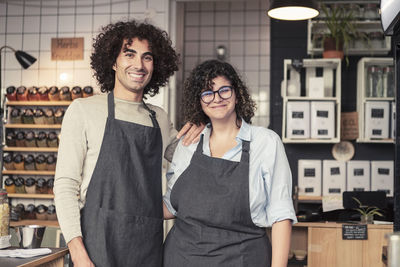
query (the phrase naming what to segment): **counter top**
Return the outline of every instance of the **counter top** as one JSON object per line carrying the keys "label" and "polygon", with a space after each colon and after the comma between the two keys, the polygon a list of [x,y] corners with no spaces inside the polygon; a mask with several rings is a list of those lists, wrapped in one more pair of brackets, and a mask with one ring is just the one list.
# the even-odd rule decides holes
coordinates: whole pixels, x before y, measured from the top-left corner
{"label": "counter top", "polygon": [[[3,267],[29,267],[42,266],[46,264],[46,263],[51,264],[49,263],[53,264],[50,266],[64,266],[63,261],[64,262],[62,258],[69,252],[68,248],[50,248],[52,251],[52,253],[45,255],[28,258],[19,258],[1,257],[0,260],[0,266]],[[56,262],[60,260],[60,263]],[[9,248],[12,249],[17,249],[15,248]]]}
{"label": "counter top", "polygon": [[[343,224],[359,224],[359,222],[331,222],[325,221],[327,222],[300,222],[293,225],[293,227],[309,227],[328,228],[341,228]],[[393,224],[367,224],[369,230],[370,229],[393,229]]]}

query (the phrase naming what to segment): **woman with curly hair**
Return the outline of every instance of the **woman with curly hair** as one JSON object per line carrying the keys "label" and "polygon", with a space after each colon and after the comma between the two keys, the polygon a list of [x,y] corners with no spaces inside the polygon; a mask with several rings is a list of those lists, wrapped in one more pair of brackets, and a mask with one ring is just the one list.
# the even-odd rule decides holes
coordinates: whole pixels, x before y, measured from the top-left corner
{"label": "woman with curly hair", "polygon": [[[168,188],[164,198],[164,219],[176,218],[174,226],[169,233],[164,244],[164,267],[198,266],[217,267],[231,266],[242,267],[281,267],[287,265],[290,242],[291,226],[296,220],[291,197],[291,173],[283,146],[278,135],[268,129],[250,125],[255,106],[246,87],[230,64],[216,60],[208,60],[196,67],[191,73],[184,86],[184,108],[186,118],[195,123],[208,123],[198,143],[185,147],[179,143],[174,155],[171,167],[167,174]],[[266,234],[265,228],[272,225],[272,254],[271,244]]]}
{"label": "woman with curly hair", "polygon": [[[167,145],[174,141],[177,133],[164,110],[157,106],[146,104],[143,100],[146,95],[154,96],[159,92],[159,88],[167,83],[169,78],[178,68],[178,56],[172,47],[170,40],[165,32],[147,23],[130,21],[113,23],[105,27],[95,40],[91,64],[102,92],[109,93],[74,100],[66,112],[62,126],[54,188],[58,219],[69,249],[74,266],[139,266],[160,267],[162,263],[163,218],[161,185],[162,155]],[[190,133],[201,132],[202,127],[192,127]],[[188,127],[180,131],[185,132]]]}

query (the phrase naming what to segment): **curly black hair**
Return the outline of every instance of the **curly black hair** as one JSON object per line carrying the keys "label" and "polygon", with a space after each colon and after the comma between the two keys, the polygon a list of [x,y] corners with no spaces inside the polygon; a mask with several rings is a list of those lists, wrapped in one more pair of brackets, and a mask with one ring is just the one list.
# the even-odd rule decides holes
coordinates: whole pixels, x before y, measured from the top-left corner
{"label": "curly black hair", "polygon": [[183,96],[183,107],[185,120],[199,125],[201,123],[205,124],[211,121],[209,117],[202,111],[200,95],[203,90],[212,90],[212,80],[217,77],[223,76],[230,81],[233,89],[234,89],[237,100],[235,107],[235,111],[237,115],[237,120],[236,124],[239,125],[240,119],[243,118],[247,123],[251,123],[251,119],[254,115],[255,106],[255,102],[252,100],[248,89],[235,70],[229,63],[217,60],[207,60],[194,68],[184,83]]}
{"label": "curly black hair", "polygon": [[159,88],[165,85],[170,77],[178,70],[179,56],[172,47],[172,43],[166,32],[146,22],[138,22],[134,20],[126,21],[122,21],[110,24],[102,28],[102,32],[95,38],[93,46],[94,50],[91,56],[91,66],[94,71],[94,76],[97,80],[100,86],[101,92],[108,92],[114,90],[115,78],[115,72],[113,68],[117,58],[121,51],[124,40],[128,40],[126,46],[131,45],[133,37],[142,40],[147,40],[151,51],[153,55],[153,62],[154,68],[151,80],[144,89],[144,93],[153,96],[159,92]]}

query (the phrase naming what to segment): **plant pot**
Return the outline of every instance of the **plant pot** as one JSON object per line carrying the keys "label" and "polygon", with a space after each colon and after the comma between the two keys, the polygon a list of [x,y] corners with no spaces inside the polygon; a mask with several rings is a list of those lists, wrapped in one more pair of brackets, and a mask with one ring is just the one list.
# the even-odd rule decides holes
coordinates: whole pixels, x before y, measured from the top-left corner
{"label": "plant pot", "polygon": [[332,38],[333,37],[324,38],[323,49],[324,47],[323,58],[338,58],[342,59],[344,58],[343,47],[343,42],[339,42],[338,47],[336,45],[336,39]]}
{"label": "plant pot", "polygon": [[371,214],[367,214],[369,215],[360,215],[360,222],[364,224],[373,224],[373,215]]}

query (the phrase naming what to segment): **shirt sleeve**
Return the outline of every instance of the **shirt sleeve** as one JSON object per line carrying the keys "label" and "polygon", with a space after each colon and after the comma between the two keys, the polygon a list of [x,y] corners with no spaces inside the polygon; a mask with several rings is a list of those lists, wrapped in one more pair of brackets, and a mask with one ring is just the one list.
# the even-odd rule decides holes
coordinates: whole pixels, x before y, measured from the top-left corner
{"label": "shirt sleeve", "polygon": [[55,199],[58,220],[65,239],[67,243],[75,237],[82,236],[80,221],[79,192],[82,181],[82,167],[86,153],[86,141],[84,113],[79,101],[73,101],[67,110],[63,119],[60,142],[58,152],[55,179],[54,187]]}
{"label": "shirt sleeve", "polygon": [[170,167],[166,174],[167,182],[167,187],[166,192],[163,197],[163,201],[170,212],[175,216],[177,212],[173,207],[170,199],[172,190],[174,185],[180,176],[186,169],[189,165],[194,152],[196,148],[198,143],[192,144],[188,146],[183,146],[182,141],[183,136],[177,145],[171,162]]}
{"label": "shirt sleeve", "polygon": [[276,134],[275,143],[276,141],[275,152],[275,157],[273,160],[273,164],[269,167],[270,179],[270,185],[265,187],[268,188],[267,197],[268,198],[266,210],[269,225],[272,225],[273,223],[288,219],[292,220],[293,224],[297,222],[292,199],[292,177],[289,165],[283,145],[278,136]]}

